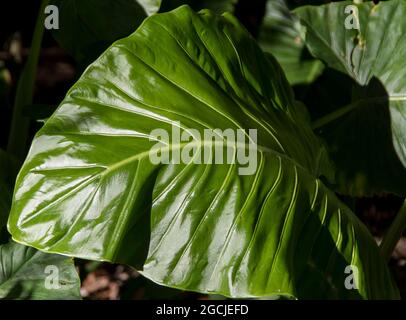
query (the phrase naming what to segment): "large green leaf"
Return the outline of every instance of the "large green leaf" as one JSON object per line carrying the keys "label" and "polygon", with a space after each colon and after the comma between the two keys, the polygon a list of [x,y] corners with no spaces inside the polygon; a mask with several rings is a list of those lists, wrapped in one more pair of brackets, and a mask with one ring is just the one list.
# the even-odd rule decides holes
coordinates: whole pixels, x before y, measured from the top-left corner
{"label": "large green leaf", "polygon": [[[314,7],[310,6],[299,8],[295,11],[301,19],[303,25],[306,29],[306,44],[314,56],[325,61],[328,65],[342,73],[346,82],[352,86],[352,92],[347,106],[337,104],[329,106],[325,105],[325,113],[336,111],[343,114],[334,121],[320,127],[320,133],[328,142],[333,159],[337,165],[338,172],[337,178],[339,192],[355,195],[363,195],[387,191],[405,195],[406,191],[406,63],[406,51],[406,1],[383,1],[376,5],[371,2],[363,3],[358,5],[360,29],[346,29],[345,22],[349,15],[345,10],[346,6],[355,4],[349,1]],[[347,94],[344,90],[344,85],[336,85],[333,89],[343,96]]]}
{"label": "large green leaf", "polygon": [[[171,12],[152,16],[132,35],[113,44],[83,75],[71,89],[60,106],[36,136],[27,159],[18,177],[12,211],[8,225],[14,239],[42,250],[90,259],[125,263],[136,267],[148,278],[168,286],[235,297],[265,296],[285,294],[301,298],[398,298],[397,289],[372,237],[351,211],[328,190],[318,177],[329,174],[329,167],[322,147],[310,127],[303,112],[293,101],[291,90],[279,66],[272,57],[265,56],[256,43],[232,15],[217,16],[209,11],[194,12],[186,5]],[[256,129],[258,140],[256,168],[252,175],[239,175],[238,164],[152,164],[148,154],[158,138],[150,131],[160,128],[171,132],[173,125],[185,134],[195,128],[201,135],[204,129]],[[344,286],[346,266],[351,264],[359,268],[359,290],[347,290]],[[167,143],[166,150],[185,150],[185,143]],[[210,143],[195,134],[194,145],[201,149]]]}
{"label": "large green leaf", "polygon": [[285,0],[268,0],[266,8],[265,14],[259,34],[259,42],[263,50],[273,54],[282,67],[290,84],[294,85],[310,83],[319,76],[323,69],[323,63],[310,57],[306,57],[305,45],[300,35],[300,24],[297,18],[291,14]]}
{"label": "large green leaf", "polygon": [[43,299],[80,299],[80,282],[71,258],[67,258],[59,255],[43,253],[35,249],[13,242],[4,245],[0,245],[0,299],[32,299],[36,300]]}

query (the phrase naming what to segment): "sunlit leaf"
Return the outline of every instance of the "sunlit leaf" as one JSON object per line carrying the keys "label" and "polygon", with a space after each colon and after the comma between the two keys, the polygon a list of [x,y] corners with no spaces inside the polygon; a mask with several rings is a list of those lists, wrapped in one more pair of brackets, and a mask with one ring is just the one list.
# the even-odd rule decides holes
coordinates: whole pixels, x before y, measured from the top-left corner
{"label": "sunlit leaf", "polygon": [[[292,93],[281,69],[273,58],[264,55],[257,44],[232,15],[217,16],[209,11],[194,12],[186,5],[174,11],[149,17],[135,33],[114,43],[95,63],[91,64],[35,138],[29,154],[17,180],[12,211],[8,225],[14,239],[39,249],[89,259],[126,263],[135,267],[145,276],[160,284],[181,289],[240,297],[294,296],[300,298],[398,298],[397,289],[372,237],[356,217],[324,184],[321,177],[330,175],[330,168],[320,141],[313,133],[302,108],[293,101]],[[199,164],[190,161],[182,164],[153,164],[148,156],[157,138],[151,131],[158,128],[166,130],[171,138],[177,137],[173,130],[185,133],[194,128],[202,136],[205,129],[257,130],[257,150],[251,154],[252,174],[240,175],[238,164]],[[358,290],[348,290],[345,286],[347,265],[358,268]],[[185,144],[170,140],[165,148],[173,152],[185,150]],[[211,145],[211,141],[194,136],[193,143],[200,148]],[[238,144],[233,147],[236,152],[247,146]]]}

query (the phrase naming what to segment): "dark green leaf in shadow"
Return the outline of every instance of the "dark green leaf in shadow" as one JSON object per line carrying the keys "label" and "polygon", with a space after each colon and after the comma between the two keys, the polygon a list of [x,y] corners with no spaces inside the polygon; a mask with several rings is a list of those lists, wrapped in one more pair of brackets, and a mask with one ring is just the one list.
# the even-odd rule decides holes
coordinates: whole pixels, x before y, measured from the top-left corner
{"label": "dark green leaf in shadow", "polygon": [[11,203],[12,191],[14,182],[19,166],[17,161],[5,152],[0,149],[0,299],[80,299],[80,294],[79,290],[80,284],[79,278],[72,260],[73,259],[54,254],[44,253],[37,250],[14,242],[9,240],[9,236],[5,228]]}
{"label": "dark green leaf in shadow", "polygon": [[[217,13],[221,14],[225,12],[234,12],[234,10],[235,6],[238,1],[239,0],[193,0],[189,1],[191,6],[196,10],[207,9],[209,9]],[[184,4],[187,2],[183,0]]]}
{"label": "dark green leaf in shadow", "polygon": [[[337,190],[342,193],[359,196],[385,192],[392,192],[402,195],[406,194],[406,61],[406,19],[406,2],[401,0],[380,2],[377,6],[372,1],[357,5],[359,16],[360,29],[346,29],[345,22],[349,15],[345,10],[346,6],[355,4],[350,1],[335,3],[318,7],[307,6],[296,9],[295,13],[300,17],[303,25],[306,29],[305,40],[310,52],[316,57],[324,61],[331,67],[342,73],[341,78],[345,80],[340,82],[325,82],[322,86],[331,92],[335,91],[334,95],[349,96],[345,104],[337,103],[340,99],[324,104],[324,115],[334,111],[333,115],[315,122],[315,127],[328,143],[331,155],[337,166]],[[317,109],[309,105],[311,112]]]}
{"label": "dark green leaf in shadow", "polygon": [[29,299],[33,300],[56,299],[80,299],[80,284],[77,273],[73,264],[73,260],[60,255],[44,253],[32,248],[11,241],[7,244],[0,245],[0,299]]}
{"label": "dark green leaf in shadow", "polygon": [[79,71],[83,70],[88,64],[92,62],[117,39],[127,36],[137,28],[147,16],[151,15],[159,11],[163,12],[171,10],[183,4],[189,4],[197,10],[208,8],[220,13],[227,11],[233,11],[236,0],[131,0],[53,0],[51,3],[59,7],[60,19],[60,28],[52,31],[55,38],[60,44],[65,49],[75,58],[79,65]]}
{"label": "dark green leaf in shadow", "polygon": [[96,59],[101,53],[117,39],[127,36],[137,27],[138,27],[147,16],[147,12],[152,13],[159,9],[159,1],[115,0],[53,0],[52,4],[56,5],[59,9],[59,29],[52,30],[53,35],[63,48],[67,50],[76,60],[79,64],[80,68],[83,69],[90,63]]}

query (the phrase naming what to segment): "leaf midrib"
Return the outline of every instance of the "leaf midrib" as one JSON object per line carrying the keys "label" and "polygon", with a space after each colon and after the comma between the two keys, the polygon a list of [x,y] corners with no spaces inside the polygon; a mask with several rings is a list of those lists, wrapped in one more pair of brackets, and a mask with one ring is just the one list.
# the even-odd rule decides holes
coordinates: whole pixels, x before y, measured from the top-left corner
{"label": "leaf midrib", "polygon": [[[108,167],[103,167],[107,169],[106,170],[98,172],[92,176],[92,175],[83,180],[83,181],[64,194],[55,201],[48,204],[44,207],[40,209],[37,213],[42,212],[59,203],[70,196],[74,192],[80,190],[91,183],[96,179],[100,177],[103,178],[108,174],[121,167],[138,160],[145,158],[149,156],[150,150],[142,152],[115,163]],[[295,160],[287,155],[274,150],[264,146],[257,145],[257,152],[265,152],[279,156],[290,162],[295,166],[301,169],[312,177],[317,181],[318,177],[314,175],[312,171],[300,164]],[[161,148],[161,151],[169,150],[167,151],[175,150],[176,147],[180,149],[186,145],[191,146],[201,146],[203,141],[203,146],[205,142],[212,147],[218,145],[225,147],[224,143],[216,141],[217,142],[203,140],[202,141],[188,142],[174,145],[170,145]],[[242,147],[247,149],[247,145],[240,143],[233,143],[238,147]],[[65,169],[66,168],[47,168],[46,171],[53,170]],[[37,169],[36,171],[41,172],[41,169]]]}

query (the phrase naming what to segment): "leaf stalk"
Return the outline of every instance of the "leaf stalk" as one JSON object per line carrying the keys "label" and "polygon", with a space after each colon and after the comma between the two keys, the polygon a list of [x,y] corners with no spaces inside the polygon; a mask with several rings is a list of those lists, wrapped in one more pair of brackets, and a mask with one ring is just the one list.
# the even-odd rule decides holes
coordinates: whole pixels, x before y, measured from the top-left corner
{"label": "leaf stalk", "polygon": [[397,243],[401,237],[403,232],[406,228],[406,198],[400,210],[397,214],[394,220],[389,229],[385,235],[382,241],[380,246],[381,252],[386,261],[389,261],[391,255],[395,248]]}
{"label": "leaf stalk", "polygon": [[10,132],[7,148],[7,151],[21,159],[25,156],[27,140],[28,140],[29,127],[30,121],[28,117],[24,116],[23,111],[25,106],[32,104],[33,98],[37,67],[44,29],[45,8],[48,4],[50,0],[42,0],[40,10],[37,19],[35,27],[29,55],[20,76],[17,87]]}

